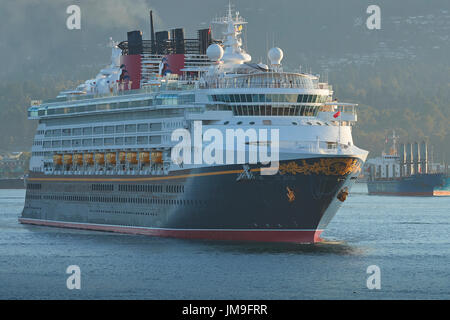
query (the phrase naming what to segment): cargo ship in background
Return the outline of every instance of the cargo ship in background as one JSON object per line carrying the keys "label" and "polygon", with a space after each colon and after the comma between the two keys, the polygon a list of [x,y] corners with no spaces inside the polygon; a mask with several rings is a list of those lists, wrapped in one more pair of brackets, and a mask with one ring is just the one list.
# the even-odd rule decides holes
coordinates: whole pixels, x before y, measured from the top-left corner
{"label": "cargo ship in background", "polygon": [[[28,109],[29,119],[38,121],[27,182],[25,205],[19,222],[27,224],[172,237],[222,240],[307,243],[321,241],[320,235],[344,202],[366,159],[368,152],[354,145],[351,128],[357,120],[355,104],[336,102],[331,85],[321,82],[318,75],[282,70],[283,51],[278,48],[269,49],[268,56],[269,64],[251,62],[251,56],[242,49],[241,33],[247,21],[229,8],[225,17],[214,19],[213,23],[223,28],[223,40],[213,40],[211,28],[199,30],[197,39],[186,39],[182,28],[154,33],[151,21],[151,40],[143,40],[141,31],[128,31],[128,41],[112,44],[111,65],[100,72],[95,79],[86,81],[74,90],[61,92],[56,99],[37,103]],[[200,123],[203,133],[212,128],[226,137],[227,130],[278,129],[279,138],[271,135],[254,143],[260,146],[279,145],[278,170],[269,175],[261,174],[270,164],[259,159],[257,163],[215,164],[175,162],[171,154],[178,141],[171,140],[173,131],[182,127],[195,136],[196,123]],[[240,152],[250,153],[252,143],[246,143]]]}
{"label": "cargo ship in background", "polygon": [[388,153],[383,152],[382,156],[374,159],[368,159],[364,170],[367,177],[367,181],[368,193],[372,195],[418,196],[450,196],[450,181],[448,173],[448,169],[446,165],[436,164],[429,160],[428,151],[428,146],[426,142],[400,143],[400,153],[397,149],[397,138],[394,131],[392,138],[392,146]]}

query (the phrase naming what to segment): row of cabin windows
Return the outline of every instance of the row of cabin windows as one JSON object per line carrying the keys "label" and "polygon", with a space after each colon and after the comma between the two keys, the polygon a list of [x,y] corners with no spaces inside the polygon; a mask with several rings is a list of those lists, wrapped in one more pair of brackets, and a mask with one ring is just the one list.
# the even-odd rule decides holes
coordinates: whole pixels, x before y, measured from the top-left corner
{"label": "row of cabin windows", "polygon": [[[168,193],[184,193],[184,185],[165,185],[167,186],[159,185],[119,185],[119,191],[144,192],[163,192],[164,189]],[[114,191],[114,184],[91,184],[91,191]],[[27,189],[35,190],[39,190],[43,187],[41,184],[27,183]]]}
{"label": "row of cabin windows", "polygon": [[180,185],[166,185],[165,188],[161,185],[119,185],[119,191],[143,192],[163,192],[164,189],[166,193],[183,193],[184,191],[184,186]]}
{"label": "row of cabin windows", "polygon": [[127,211],[113,210],[115,211],[109,210],[91,210],[90,212],[98,213],[117,214],[128,214],[141,215],[154,216],[158,216],[158,214],[157,213],[141,212],[133,212]]}
{"label": "row of cabin windows", "polygon": [[130,136],[132,137],[100,138],[79,139],[67,140],[60,140],[44,141],[43,148],[57,148],[61,147],[65,148],[85,146],[101,146],[124,145],[130,145],[161,144],[161,136]]}
{"label": "row of cabin windows", "polygon": [[320,106],[313,106],[287,105],[283,106],[283,105],[278,106],[266,105],[207,105],[207,110],[216,111],[232,111],[234,116],[316,116],[320,109]]}
{"label": "row of cabin windows", "polygon": [[180,95],[174,94],[160,94],[155,97],[155,99],[148,99],[133,101],[127,101],[107,103],[65,107],[49,108],[42,108],[38,110],[37,115],[40,116],[56,115],[69,114],[83,112],[89,112],[113,110],[121,109],[146,107],[154,105],[185,105],[194,103],[195,99],[195,94],[189,94]]}
{"label": "row of cabin windows", "polygon": [[41,198],[41,195],[30,194],[26,194],[26,198],[25,196],[26,199],[41,200],[42,196]]}
{"label": "row of cabin windows", "polygon": [[91,190],[94,191],[114,191],[114,185],[110,184],[92,184],[91,186]]}
{"label": "row of cabin windows", "polygon": [[36,140],[33,142],[33,146],[36,146],[43,145],[43,141],[41,140]]}
{"label": "row of cabin windows", "polygon": [[146,204],[169,205],[206,205],[206,201],[202,200],[182,199],[171,199],[149,198],[143,198],[139,197],[131,198],[126,197],[106,196],[95,196],[73,195],[45,195],[41,196],[33,195],[28,196],[36,196],[36,199],[68,201],[94,202],[113,203],[125,203]]}
{"label": "row of cabin windows", "polygon": [[119,185],[119,191],[123,191],[142,192],[163,192],[163,186],[161,185]]}
{"label": "row of cabin windows", "polygon": [[223,94],[219,95],[213,95],[209,96],[209,101],[216,101],[232,103],[246,102],[250,103],[255,102],[268,102],[281,103],[285,102],[290,103],[323,103],[329,101],[330,97],[326,95],[302,94]]}
{"label": "row of cabin windows", "polygon": [[45,137],[73,136],[91,135],[123,133],[150,132],[149,131],[162,131],[162,123],[143,123],[141,124],[114,125],[106,126],[100,126],[80,128],[73,128],[46,130],[45,133]]}
{"label": "row of cabin windows", "polygon": [[43,187],[42,186],[41,184],[29,183],[27,185],[27,189],[34,190],[39,190]]}

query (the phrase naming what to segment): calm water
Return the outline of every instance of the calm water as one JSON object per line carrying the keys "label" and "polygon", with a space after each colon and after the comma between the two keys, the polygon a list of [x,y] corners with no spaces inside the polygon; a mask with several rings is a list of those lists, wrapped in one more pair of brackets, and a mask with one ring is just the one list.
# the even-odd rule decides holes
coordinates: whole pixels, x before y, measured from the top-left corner
{"label": "calm water", "polygon": [[[450,299],[450,198],[425,198],[370,196],[365,194],[365,185],[356,185],[351,195],[323,235],[330,243],[315,245],[271,245],[193,241],[21,225],[16,221],[23,206],[25,192],[21,190],[0,190],[0,299],[70,299],[74,298],[93,299],[395,299]],[[81,269],[81,290],[67,290],[65,269],[70,265],[78,265]],[[369,290],[366,286],[367,275],[366,270],[369,265],[378,265],[381,271],[381,290]]]}

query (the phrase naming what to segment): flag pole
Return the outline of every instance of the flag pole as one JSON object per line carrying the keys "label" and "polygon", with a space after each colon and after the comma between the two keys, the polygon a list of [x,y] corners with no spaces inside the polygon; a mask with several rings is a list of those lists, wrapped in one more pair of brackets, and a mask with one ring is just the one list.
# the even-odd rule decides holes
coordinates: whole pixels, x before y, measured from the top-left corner
{"label": "flag pole", "polygon": [[338,140],[339,138],[338,143],[338,151],[340,154],[341,148],[341,114],[339,114],[339,129]]}
{"label": "flag pole", "polygon": [[[338,116],[339,120],[339,124],[338,141],[338,151],[340,154],[341,148],[341,113],[339,109],[339,104],[337,107]],[[336,100],[337,102],[337,99]]]}

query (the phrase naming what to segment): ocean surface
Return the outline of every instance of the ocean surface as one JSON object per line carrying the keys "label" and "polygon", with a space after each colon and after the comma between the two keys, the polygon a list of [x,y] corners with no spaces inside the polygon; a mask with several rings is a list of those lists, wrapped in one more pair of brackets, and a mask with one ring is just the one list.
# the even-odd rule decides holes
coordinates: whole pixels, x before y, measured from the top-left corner
{"label": "ocean surface", "polygon": [[[323,234],[327,242],[315,245],[257,244],[184,240],[22,225],[17,220],[23,207],[25,190],[0,190],[0,299],[450,299],[450,198],[367,196],[365,184],[357,184],[339,212]],[[69,290],[66,285],[68,265],[79,265],[81,272],[81,290]],[[372,265],[379,266],[381,289],[367,289],[367,268]]]}

